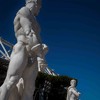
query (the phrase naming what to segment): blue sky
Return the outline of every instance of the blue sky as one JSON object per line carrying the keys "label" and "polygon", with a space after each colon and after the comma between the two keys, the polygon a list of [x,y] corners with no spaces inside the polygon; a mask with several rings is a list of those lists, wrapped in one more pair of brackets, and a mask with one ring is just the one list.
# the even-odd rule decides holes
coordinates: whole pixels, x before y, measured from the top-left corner
{"label": "blue sky", "polygon": [[[48,66],[55,70],[55,71],[61,75],[66,75],[77,78],[78,80],[78,85],[77,87],[81,93],[80,99],[83,100],[99,100],[100,96],[99,92],[100,90],[99,83],[100,85],[100,1],[98,0],[42,0],[42,8],[40,13],[38,17],[38,20],[40,24],[41,28],[41,34],[40,32],[43,42],[46,43],[49,47],[49,51],[46,57],[48,64]],[[24,0],[0,0],[0,36],[1,36],[5,39],[14,44],[16,43],[16,40],[14,35],[13,24],[13,20],[16,13],[24,4]]]}

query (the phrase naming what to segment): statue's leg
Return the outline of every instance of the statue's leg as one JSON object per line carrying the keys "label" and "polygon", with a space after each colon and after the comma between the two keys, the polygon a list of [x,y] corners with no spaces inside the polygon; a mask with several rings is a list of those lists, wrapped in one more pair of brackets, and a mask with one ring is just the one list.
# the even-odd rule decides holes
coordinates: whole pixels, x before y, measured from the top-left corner
{"label": "statue's leg", "polygon": [[17,43],[14,47],[13,54],[12,58],[11,58],[8,69],[6,78],[2,86],[1,85],[1,89],[0,100],[8,100],[10,94],[13,88],[15,87],[19,80],[22,75],[23,72],[25,68],[27,63],[27,60],[28,56],[27,58],[27,53],[25,45],[21,43]]}
{"label": "statue's leg", "polygon": [[10,93],[9,100],[20,100],[20,94],[19,96],[17,85],[16,87],[15,85]]}
{"label": "statue's leg", "polygon": [[35,82],[38,72],[37,61],[31,66],[27,66],[26,70],[25,70],[23,75],[24,83],[24,88],[23,95],[21,100],[33,100],[33,96],[35,89]]}

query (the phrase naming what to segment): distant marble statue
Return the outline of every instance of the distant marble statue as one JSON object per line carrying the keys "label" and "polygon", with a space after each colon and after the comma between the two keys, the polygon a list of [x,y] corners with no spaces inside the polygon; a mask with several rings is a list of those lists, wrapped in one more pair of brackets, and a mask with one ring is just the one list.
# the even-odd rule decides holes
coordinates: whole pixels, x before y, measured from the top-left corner
{"label": "distant marble statue", "polygon": [[77,92],[77,89],[75,88],[76,86],[76,80],[71,80],[70,85],[72,85],[68,87],[67,92],[67,96],[66,100],[79,100],[78,97],[79,99],[80,92]]}
{"label": "distant marble statue", "polygon": [[[14,20],[14,27],[15,35],[17,39],[17,43],[14,45],[13,50],[11,56],[9,65],[6,78],[3,84],[0,88],[0,100],[29,100],[33,100],[33,95],[35,88],[35,81],[37,76],[38,70],[38,63],[45,62],[44,57],[43,46],[39,35],[40,29],[39,25],[36,20],[36,16],[37,16],[41,7],[41,0],[26,0],[26,5],[23,7],[18,11]],[[21,94],[20,92],[19,94],[21,88],[22,91]],[[22,86],[22,90],[21,87],[21,85]],[[15,92],[16,96],[14,94]],[[11,98],[13,99],[8,99]],[[13,98],[14,96],[14,99]]]}

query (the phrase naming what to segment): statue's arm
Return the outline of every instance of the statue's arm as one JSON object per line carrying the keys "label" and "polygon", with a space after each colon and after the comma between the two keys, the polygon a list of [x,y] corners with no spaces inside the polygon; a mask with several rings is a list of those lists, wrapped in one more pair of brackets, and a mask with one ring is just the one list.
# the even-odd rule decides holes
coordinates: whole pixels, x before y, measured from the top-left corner
{"label": "statue's arm", "polygon": [[78,97],[79,97],[80,93],[73,89],[71,89],[72,93]]}
{"label": "statue's arm", "polygon": [[27,35],[29,35],[29,33],[33,32],[34,34],[34,31],[32,29],[31,21],[29,20],[30,14],[29,10],[25,7],[24,7],[20,9],[18,13],[18,14],[20,17],[20,24],[22,28]]}
{"label": "statue's arm", "polygon": [[40,44],[40,48],[39,46],[40,52],[37,54],[39,58],[43,60],[43,51],[42,44],[38,39],[35,33],[33,27],[32,29],[32,25],[30,19],[30,14],[29,10],[25,7],[23,7],[19,12],[18,14],[20,15],[20,23],[22,28],[27,36],[31,36],[28,34],[33,34],[32,38],[33,36],[36,40],[36,44]]}
{"label": "statue's arm", "polygon": [[31,23],[28,18],[27,18],[22,15],[20,15],[20,23],[22,28],[26,34],[27,35],[31,32],[32,28],[31,27]]}

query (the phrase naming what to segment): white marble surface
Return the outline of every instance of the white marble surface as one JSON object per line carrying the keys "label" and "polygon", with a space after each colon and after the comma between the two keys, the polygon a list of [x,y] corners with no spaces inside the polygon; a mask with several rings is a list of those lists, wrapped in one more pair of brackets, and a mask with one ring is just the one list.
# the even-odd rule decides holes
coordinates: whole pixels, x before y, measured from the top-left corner
{"label": "white marble surface", "polygon": [[72,85],[68,87],[67,92],[67,96],[66,100],[79,100],[79,98],[80,92],[77,91],[76,86],[76,80],[72,79],[74,80],[71,80],[70,85]]}
{"label": "white marble surface", "polygon": [[[38,70],[38,66],[40,66],[41,65],[43,67],[39,67],[43,69],[46,64],[45,63],[44,55],[45,55],[48,50],[46,45],[44,44],[42,44],[41,39],[39,34],[40,30],[40,27],[36,19],[36,17],[38,14],[41,7],[41,1],[39,0],[26,0],[26,5],[19,10],[16,15],[14,21],[14,28],[15,34],[17,41],[18,42],[14,45],[12,53],[10,59],[10,61],[8,69],[6,78],[3,84],[0,88],[0,100],[33,100],[33,95],[35,88],[35,81],[37,76]],[[40,65],[39,64],[40,62]]]}

